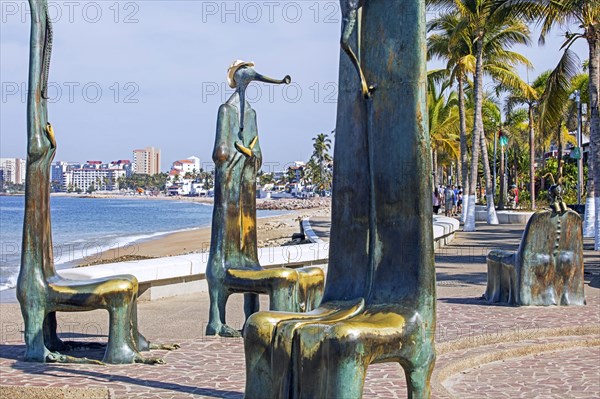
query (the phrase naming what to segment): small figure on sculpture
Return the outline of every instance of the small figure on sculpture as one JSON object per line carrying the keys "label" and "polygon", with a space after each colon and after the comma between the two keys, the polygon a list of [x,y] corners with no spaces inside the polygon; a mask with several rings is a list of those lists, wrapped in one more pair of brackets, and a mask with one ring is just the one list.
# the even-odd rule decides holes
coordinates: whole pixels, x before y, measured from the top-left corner
{"label": "small figure on sculpture", "polygon": [[340,6],[342,13],[342,34],[340,43],[342,48],[349,57],[358,73],[361,85],[361,92],[365,99],[371,98],[372,94],[377,88],[376,84],[370,85],[368,84],[361,66],[360,57],[360,53],[357,57],[350,44],[350,39],[355,31],[355,29],[358,37],[361,35],[362,13],[362,9],[363,5],[366,0],[340,0]]}

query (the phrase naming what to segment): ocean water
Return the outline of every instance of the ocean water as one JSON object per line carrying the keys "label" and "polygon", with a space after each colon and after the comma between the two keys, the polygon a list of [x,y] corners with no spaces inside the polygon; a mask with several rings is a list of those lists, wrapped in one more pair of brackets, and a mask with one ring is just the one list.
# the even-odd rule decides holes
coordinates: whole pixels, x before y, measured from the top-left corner
{"label": "ocean water", "polygon": [[[55,264],[57,268],[68,267],[76,260],[84,258],[93,260],[98,253],[110,248],[118,248],[124,255],[133,253],[132,243],[171,233],[211,225],[212,205],[185,201],[165,200],[85,198],[52,196],[51,201],[51,218]],[[24,209],[24,197],[8,196],[0,196],[0,291],[15,287],[20,263]],[[274,215],[283,213],[275,211],[258,211],[258,217]]]}

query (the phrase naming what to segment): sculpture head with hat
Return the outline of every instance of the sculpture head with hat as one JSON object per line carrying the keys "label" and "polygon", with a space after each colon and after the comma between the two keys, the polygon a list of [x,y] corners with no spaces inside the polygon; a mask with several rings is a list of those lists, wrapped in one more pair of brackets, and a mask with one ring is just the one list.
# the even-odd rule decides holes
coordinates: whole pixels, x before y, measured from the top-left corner
{"label": "sculpture head with hat", "polygon": [[227,77],[227,81],[230,87],[236,89],[236,93],[239,95],[240,109],[240,130],[244,130],[244,122],[243,118],[245,110],[245,91],[247,87],[252,81],[256,81],[275,84],[288,84],[291,82],[291,78],[288,74],[281,80],[268,77],[257,72],[254,68],[255,64],[254,63],[240,60],[235,60],[228,69]]}

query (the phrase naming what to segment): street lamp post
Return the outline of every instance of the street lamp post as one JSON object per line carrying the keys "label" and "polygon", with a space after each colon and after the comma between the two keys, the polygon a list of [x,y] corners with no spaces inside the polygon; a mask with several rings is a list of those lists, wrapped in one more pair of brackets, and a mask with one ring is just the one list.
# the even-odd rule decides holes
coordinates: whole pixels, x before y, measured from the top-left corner
{"label": "street lamp post", "polygon": [[[496,162],[497,158],[497,144],[498,134],[494,134],[493,153],[493,194],[495,199],[496,192],[497,166]],[[498,126],[500,126],[499,123]]]}
{"label": "street lamp post", "polygon": [[577,106],[578,113],[577,128],[577,146],[579,150],[579,156],[577,160],[578,177],[577,184],[577,197],[578,205],[582,204],[581,203],[581,199],[583,190],[583,165],[582,142],[582,113],[581,94],[579,90],[575,90],[575,99]]}

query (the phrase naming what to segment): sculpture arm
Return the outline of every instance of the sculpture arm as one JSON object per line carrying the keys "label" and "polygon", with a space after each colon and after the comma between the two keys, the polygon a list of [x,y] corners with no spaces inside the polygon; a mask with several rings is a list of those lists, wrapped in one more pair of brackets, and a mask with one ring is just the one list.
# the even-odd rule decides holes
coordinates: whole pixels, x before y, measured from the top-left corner
{"label": "sculpture arm", "polygon": [[349,57],[358,73],[361,84],[361,91],[364,97],[368,99],[371,95],[371,93],[375,88],[375,86],[369,86],[367,83],[358,58],[350,46],[350,39],[355,31],[355,28],[358,21],[360,4],[359,0],[341,0],[342,18],[342,34],[340,42],[342,48]]}
{"label": "sculpture arm", "polygon": [[239,140],[235,141],[235,146],[238,151],[250,158],[256,155],[253,151],[254,148],[258,141],[258,136],[255,136],[253,140],[251,142],[248,147],[244,146],[243,142]]}
{"label": "sculpture arm", "polygon": [[234,121],[232,117],[233,116],[227,104],[222,104],[219,109],[218,113],[216,133],[215,143],[212,158],[216,165],[220,165],[232,160],[236,153],[235,146],[231,137],[232,131],[235,127],[231,125]]}

